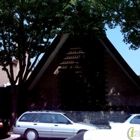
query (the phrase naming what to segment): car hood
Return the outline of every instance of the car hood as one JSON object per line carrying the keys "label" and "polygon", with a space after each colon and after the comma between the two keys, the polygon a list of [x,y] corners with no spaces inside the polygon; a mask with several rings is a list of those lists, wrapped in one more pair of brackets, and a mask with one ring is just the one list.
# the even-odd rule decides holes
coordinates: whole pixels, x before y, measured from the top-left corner
{"label": "car hood", "polygon": [[82,128],[85,129],[90,130],[97,129],[99,128],[95,125],[87,123],[81,122],[76,122],[78,123],[74,123],[74,125],[81,128],[82,130]]}
{"label": "car hood", "polygon": [[109,124],[111,127],[112,128],[118,128],[124,126],[124,123],[118,122],[109,122]]}

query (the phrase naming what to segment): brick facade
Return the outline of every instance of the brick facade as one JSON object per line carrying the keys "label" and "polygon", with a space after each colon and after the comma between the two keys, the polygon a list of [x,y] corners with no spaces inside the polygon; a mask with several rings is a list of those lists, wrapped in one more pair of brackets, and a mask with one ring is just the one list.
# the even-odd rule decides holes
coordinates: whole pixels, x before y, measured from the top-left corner
{"label": "brick facade", "polygon": [[106,51],[105,55],[106,55],[105,65],[106,73],[107,89],[106,88],[108,95],[107,93],[108,103],[111,107],[111,105],[120,106],[140,106],[140,93],[139,88],[137,88],[130,78],[128,76],[122,69]]}
{"label": "brick facade", "polygon": [[[129,113],[134,111],[136,112],[139,110],[140,90],[131,77],[126,73],[127,69],[119,65],[118,61],[124,60],[119,55],[119,59],[117,62],[112,55],[117,50],[114,50],[111,55],[108,51],[99,40],[95,39],[92,40],[83,38],[79,39],[68,39],[62,47],[42,76],[39,80],[30,94],[33,98],[29,100],[29,108],[31,105],[33,110],[34,108],[52,110],[72,110],[79,111],[77,110],[86,111],[108,111],[109,113],[113,111],[119,111],[121,116],[122,111]],[[33,100],[35,94],[39,97]],[[82,56],[77,53],[83,52]],[[77,47],[80,50],[76,50]],[[76,57],[79,56],[79,58]]]}

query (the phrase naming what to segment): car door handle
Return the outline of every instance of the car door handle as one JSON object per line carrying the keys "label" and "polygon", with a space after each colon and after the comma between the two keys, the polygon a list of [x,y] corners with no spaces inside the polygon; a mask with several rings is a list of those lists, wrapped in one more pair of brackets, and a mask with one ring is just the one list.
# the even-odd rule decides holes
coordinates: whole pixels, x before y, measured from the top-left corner
{"label": "car door handle", "polygon": [[57,126],[59,125],[55,125],[53,126]]}
{"label": "car door handle", "polygon": [[35,124],[33,125],[38,125],[36,124]]}

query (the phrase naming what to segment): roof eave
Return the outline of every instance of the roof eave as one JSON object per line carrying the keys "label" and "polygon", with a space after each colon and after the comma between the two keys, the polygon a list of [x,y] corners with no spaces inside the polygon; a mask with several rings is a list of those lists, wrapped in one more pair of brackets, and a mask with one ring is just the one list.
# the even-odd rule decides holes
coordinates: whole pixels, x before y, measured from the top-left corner
{"label": "roof eave", "polygon": [[28,90],[32,90],[42,75],[47,68],[49,66],[53,59],[56,55],[65,42],[69,35],[70,34],[63,34],[59,42],[56,47],[52,52],[48,58],[45,62],[40,70],[32,82],[28,88]]}
{"label": "roof eave", "polygon": [[[108,45],[113,46],[111,42],[107,39],[106,42],[101,39],[99,39],[99,40],[104,47],[105,47],[108,52],[116,62],[121,68],[124,72],[130,79],[138,88],[139,90],[140,88],[140,79],[139,78],[130,67],[126,62],[121,56],[115,48],[114,48],[116,51],[118,56],[119,54],[119,57],[121,57],[123,62],[120,62],[116,56],[117,55],[114,55],[112,50],[110,49],[113,47],[110,48],[106,46],[110,46]],[[125,68],[124,66],[125,63]]]}

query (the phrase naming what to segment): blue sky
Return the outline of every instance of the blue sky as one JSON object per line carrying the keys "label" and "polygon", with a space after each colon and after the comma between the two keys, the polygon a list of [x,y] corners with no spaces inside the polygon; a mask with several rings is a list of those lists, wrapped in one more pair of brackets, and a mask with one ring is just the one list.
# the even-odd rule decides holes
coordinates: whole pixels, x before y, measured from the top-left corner
{"label": "blue sky", "polygon": [[106,33],[107,33],[107,36],[108,38],[118,51],[124,59],[132,69],[137,75],[140,75],[140,49],[136,50],[133,50],[129,49],[130,44],[129,46],[129,44],[125,44],[123,41],[123,36],[120,31],[120,28],[118,27],[114,29],[108,29]]}

